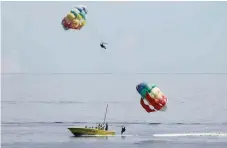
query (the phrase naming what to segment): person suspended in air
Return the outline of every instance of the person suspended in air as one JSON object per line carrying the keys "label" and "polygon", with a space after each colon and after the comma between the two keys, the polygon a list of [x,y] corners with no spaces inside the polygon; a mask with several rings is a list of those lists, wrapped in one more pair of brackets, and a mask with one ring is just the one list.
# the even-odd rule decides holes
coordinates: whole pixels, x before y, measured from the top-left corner
{"label": "person suspended in air", "polygon": [[101,48],[107,49],[105,48],[107,47],[103,44],[108,44],[104,42],[101,42],[100,44]]}

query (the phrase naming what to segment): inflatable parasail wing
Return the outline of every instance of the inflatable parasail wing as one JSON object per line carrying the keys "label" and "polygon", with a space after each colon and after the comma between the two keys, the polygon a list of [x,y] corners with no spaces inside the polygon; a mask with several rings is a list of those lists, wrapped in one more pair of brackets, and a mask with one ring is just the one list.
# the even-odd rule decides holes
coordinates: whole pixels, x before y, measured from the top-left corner
{"label": "inflatable parasail wing", "polygon": [[87,15],[88,11],[87,6],[81,5],[77,5],[79,6],[75,6],[69,13],[68,11],[67,15],[62,19],[62,23],[61,23],[64,30],[68,30],[70,29],[75,30],[79,30],[83,28],[86,24],[87,20]]}
{"label": "inflatable parasail wing", "polygon": [[[140,102],[141,106],[149,113],[151,112],[162,111],[166,111],[167,107],[167,98],[164,94],[155,84],[141,83],[136,86],[136,89],[138,93],[139,93],[141,97]],[[146,101],[147,103],[147,104],[145,103]]]}

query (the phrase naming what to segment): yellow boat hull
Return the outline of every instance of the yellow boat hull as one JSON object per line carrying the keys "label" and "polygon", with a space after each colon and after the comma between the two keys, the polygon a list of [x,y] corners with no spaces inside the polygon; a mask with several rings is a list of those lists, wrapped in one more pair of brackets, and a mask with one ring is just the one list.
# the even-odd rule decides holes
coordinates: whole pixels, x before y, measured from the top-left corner
{"label": "yellow boat hull", "polygon": [[76,136],[85,136],[83,135],[87,136],[86,135],[88,136],[95,135],[93,136],[97,135],[106,136],[111,135],[115,135],[115,132],[113,131],[107,131],[99,129],[87,128],[81,128],[71,127],[73,128],[68,128],[73,135]]}

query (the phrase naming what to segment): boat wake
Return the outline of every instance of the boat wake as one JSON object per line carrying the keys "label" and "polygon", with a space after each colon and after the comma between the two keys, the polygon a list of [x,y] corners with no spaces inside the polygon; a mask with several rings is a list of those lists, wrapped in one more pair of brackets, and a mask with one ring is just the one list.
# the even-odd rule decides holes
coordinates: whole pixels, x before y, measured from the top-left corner
{"label": "boat wake", "polygon": [[[218,132],[220,133],[210,132],[211,133],[206,132],[208,133],[173,133],[157,134],[153,134],[152,137],[184,137],[195,136],[193,137],[200,136],[205,136],[220,137],[227,137],[227,133],[222,133]],[[131,135],[130,135],[84,135],[81,137],[149,137],[147,136]]]}
{"label": "boat wake", "polygon": [[196,136],[207,136],[222,137],[227,137],[227,133],[217,133],[211,132],[213,133],[179,133],[165,134],[153,134],[154,137],[181,137]]}

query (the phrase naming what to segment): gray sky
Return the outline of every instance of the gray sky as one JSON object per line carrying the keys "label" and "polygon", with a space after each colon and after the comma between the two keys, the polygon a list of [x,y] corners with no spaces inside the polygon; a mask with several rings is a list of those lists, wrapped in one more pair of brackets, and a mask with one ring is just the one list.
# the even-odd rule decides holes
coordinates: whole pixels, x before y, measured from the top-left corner
{"label": "gray sky", "polygon": [[[222,72],[227,72],[227,60],[226,56],[227,52],[227,2],[80,2],[4,2],[2,8],[2,40],[3,72],[8,73],[14,72],[31,73],[42,72],[40,73],[59,72],[102,72],[121,73],[128,72],[132,73],[137,72]],[[60,24],[62,19],[71,8],[79,4],[83,4],[88,6],[88,21],[86,26],[80,31],[64,31]],[[102,40],[108,42],[108,51],[101,49],[98,43]]]}

